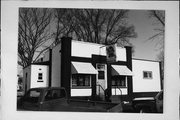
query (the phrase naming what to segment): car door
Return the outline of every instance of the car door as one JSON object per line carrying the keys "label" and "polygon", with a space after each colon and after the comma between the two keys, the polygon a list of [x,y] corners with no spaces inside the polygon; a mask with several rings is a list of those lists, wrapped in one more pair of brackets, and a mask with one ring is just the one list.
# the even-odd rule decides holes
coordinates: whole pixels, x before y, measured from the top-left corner
{"label": "car door", "polygon": [[66,108],[68,107],[66,96],[66,94],[64,90],[65,89],[49,89],[51,90],[47,90],[45,93],[45,95],[43,99],[43,104],[41,106],[41,110],[46,111],[62,111]]}
{"label": "car door", "polygon": [[35,89],[28,91],[26,95],[24,96],[22,104],[23,109],[30,110],[39,110],[39,102],[41,95],[41,90]]}

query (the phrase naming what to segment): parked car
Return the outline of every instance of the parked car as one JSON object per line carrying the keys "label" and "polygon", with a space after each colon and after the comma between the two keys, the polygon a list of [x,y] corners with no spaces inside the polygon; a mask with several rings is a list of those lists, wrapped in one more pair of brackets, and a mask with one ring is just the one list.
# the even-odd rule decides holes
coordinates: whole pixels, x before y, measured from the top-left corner
{"label": "parked car", "polygon": [[28,91],[22,98],[20,98],[17,104],[18,111],[19,110],[24,110],[43,111],[69,111],[88,112],[122,112],[122,105],[120,104],[107,102],[97,101],[80,100],[70,99],[67,96],[66,91],[64,88],[60,87],[44,87],[42,88],[33,88]]}
{"label": "parked car", "polygon": [[134,98],[132,102],[132,105],[133,109],[137,112],[144,113],[162,113],[163,111],[163,91],[161,91],[154,97],[148,97]]}

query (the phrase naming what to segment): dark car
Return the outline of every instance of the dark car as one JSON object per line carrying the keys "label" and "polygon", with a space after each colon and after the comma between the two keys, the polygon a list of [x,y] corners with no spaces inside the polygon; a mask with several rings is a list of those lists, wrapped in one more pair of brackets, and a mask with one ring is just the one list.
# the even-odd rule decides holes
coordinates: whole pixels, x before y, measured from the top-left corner
{"label": "dark car", "polygon": [[28,91],[21,99],[19,99],[17,107],[18,107],[18,110],[24,110],[43,111],[69,111],[88,112],[122,112],[122,108],[121,104],[104,102],[97,101],[93,101],[81,100],[71,99],[67,98],[66,90],[62,87],[46,87],[44,88],[33,88]]}
{"label": "dark car", "polygon": [[145,113],[162,113],[163,111],[163,91],[161,91],[154,97],[148,97],[134,98],[132,102],[132,106],[136,112]]}

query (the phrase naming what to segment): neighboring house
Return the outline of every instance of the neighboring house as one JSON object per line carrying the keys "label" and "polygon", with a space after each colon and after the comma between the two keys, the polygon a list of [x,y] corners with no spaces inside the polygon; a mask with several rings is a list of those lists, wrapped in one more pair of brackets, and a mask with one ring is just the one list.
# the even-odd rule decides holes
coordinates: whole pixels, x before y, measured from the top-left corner
{"label": "neighboring house", "polygon": [[160,69],[160,63],[155,61],[151,61],[136,59],[132,59],[131,47],[127,47],[107,46],[93,43],[78,41],[71,40],[71,38],[67,38],[63,37],[61,43],[60,43],[45,53],[44,57],[40,59],[43,62],[36,63],[29,66],[24,69],[24,80],[26,81],[24,84],[26,90],[30,88],[36,87],[49,86],[59,86],[64,87],[67,91],[68,96],[73,97],[90,97],[94,98],[98,95],[104,99],[105,99],[105,92],[107,97],[108,96],[114,97],[113,96],[117,97],[121,96],[121,99],[127,101],[131,101],[133,97],[140,96],[154,96],[157,92],[161,90]]}

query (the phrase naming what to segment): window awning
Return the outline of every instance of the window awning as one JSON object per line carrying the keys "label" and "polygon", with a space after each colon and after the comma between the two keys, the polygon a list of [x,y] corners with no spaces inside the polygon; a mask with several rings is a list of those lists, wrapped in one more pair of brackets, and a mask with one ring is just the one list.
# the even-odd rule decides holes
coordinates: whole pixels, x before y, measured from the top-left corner
{"label": "window awning", "polygon": [[120,65],[112,65],[112,73],[113,77],[115,75],[120,75],[129,76],[133,76],[133,74],[131,70],[126,67],[128,66]]}
{"label": "window awning", "polygon": [[97,70],[93,67],[91,63],[77,62],[71,62],[72,64],[71,68],[73,68],[71,70],[72,74],[98,74]]}

